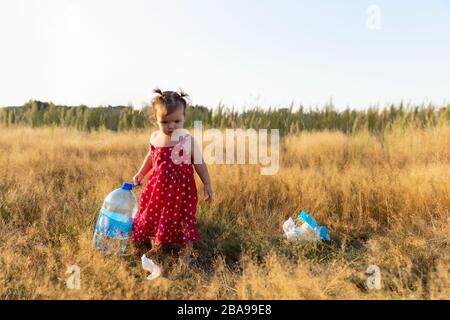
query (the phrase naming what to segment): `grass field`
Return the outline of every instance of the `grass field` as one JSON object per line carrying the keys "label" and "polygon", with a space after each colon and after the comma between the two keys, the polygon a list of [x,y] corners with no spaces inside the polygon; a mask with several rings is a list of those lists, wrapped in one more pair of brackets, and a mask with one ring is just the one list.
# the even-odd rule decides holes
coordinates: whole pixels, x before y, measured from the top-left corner
{"label": "grass field", "polygon": [[[184,271],[166,261],[163,266],[168,274],[151,282],[146,280],[137,249],[132,246],[126,257],[105,257],[92,249],[92,236],[97,215],[105,196],[126,181],[130,181],[144,158],[150,132],[129,132],[113,133],[106,131],[87,133],[59,128],[0,127],[0,299],[302,299],[449,299],[450,181],[450,126],[439,126],[435,128],[395,130],[377,136],[362,132],[352,136],[326,131],[284,136],[281,141],[279,172],[272,176],[261,176],[258,165],[210,165],[209,170],[213,185],[214,201],[209,206],[203,200],[201,180],[196,176],[200,200],[197,214],[201,235],[194,247],[198,255],[190,270]],[[288,243],[283,238],[282,224],[289,217],[295,217],[303,208],[330,229],[331,243]],[[370,265],[379,265],[381,272],[381,290],[368,290],[366,270]],[[71,264],[79,266],[81,273],[81,287],[78,291],[67,288],[66,281],[70,275],[66,271]]]}

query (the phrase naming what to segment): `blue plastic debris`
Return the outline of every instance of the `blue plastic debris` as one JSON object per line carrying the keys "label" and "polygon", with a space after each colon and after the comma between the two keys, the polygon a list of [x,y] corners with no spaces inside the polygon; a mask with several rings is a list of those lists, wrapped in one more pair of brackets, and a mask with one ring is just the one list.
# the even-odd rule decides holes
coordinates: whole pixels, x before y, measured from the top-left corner
{"label": "blue plastic debris", "polygon": [[303,209],[297,218],[300,222],[304,222],[308,224],[314,231],[317,237],[321,240],[325,240],[330,241],[330,237],[327,228],[324,226],[319,226],[319,224],[307,213],[306,213]]}
{"label": "blue plastic debris", "polygon": [[327,229],[325,226],[321,226],[320,228],[319,226],[319,236],[321,240],[325,240],[330,241],[330,237]]}
{"label": "blue plastic debris", "polygon": [[298,217],[296,218],[300,221],[303,221],[307,223],[314,229],[315,229],[318,227],[318,223],[308,214],[303,210],[302,211]]}

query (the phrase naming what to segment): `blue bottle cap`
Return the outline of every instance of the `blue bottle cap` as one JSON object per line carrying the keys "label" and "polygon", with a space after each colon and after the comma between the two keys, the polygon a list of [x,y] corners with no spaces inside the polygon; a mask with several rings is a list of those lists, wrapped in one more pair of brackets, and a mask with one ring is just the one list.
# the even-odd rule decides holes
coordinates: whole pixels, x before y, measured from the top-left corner
{"label": "blue bottle cap", "polygon": [[131,190],[133,189],[133,185],[130,183],[125,183],[122,185],[122,189],[127,190]]}

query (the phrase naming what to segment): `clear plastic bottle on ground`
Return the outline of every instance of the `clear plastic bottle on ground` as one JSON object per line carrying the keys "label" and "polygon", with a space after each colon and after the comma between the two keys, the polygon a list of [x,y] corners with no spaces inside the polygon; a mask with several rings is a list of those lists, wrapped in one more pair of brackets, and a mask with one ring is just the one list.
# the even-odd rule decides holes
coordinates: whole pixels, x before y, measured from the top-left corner
{"label": "clear plastic bottle on ground", "polygon": [[93,240],[94,247],[106,254],[113,254],[118,253],[121,255],[125,254],[130,234],[131,234],[134,218],[138,210],[138,202],[136,197],[132,190],[134,185],[125,182],[122,187],[111,192],[105,199],[97,220]]}

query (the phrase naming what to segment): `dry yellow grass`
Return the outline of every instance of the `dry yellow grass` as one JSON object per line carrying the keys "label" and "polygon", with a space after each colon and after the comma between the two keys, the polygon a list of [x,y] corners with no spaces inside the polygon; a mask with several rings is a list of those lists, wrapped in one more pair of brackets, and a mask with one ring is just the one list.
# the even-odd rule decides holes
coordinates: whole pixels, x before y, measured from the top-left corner
{"label": "dry yellow grass", "polygon": [[[386,133],[383,137],[362,133],[353,137],[334,132],[309,133],[282,138],[280,171],[275,176],[260,176],[259,166],[241,165],[209,165],[215,195],[212,205],[199,202],[198,214],[201,236],[195,247],[199,255],[190,270],[184,271],[166,264],[167,276],[151,282],[146,281],[136,248],[130,246],[130,254],[122,258],[105,256],[93,250],[91,240],[96,218],[104,197],[124,181],[129,181],[139,166],[147,150],[148,133],[114,133],[108,132],[84,133],[63,129],[0,128],[0,299],[7,299],[273,299],[449,299],[449,284],[450,128],[443,126],[433,129]],[[282,223],[289,217],[295,217],[301,209],[311,212],[317,220],[329,227],[332,239],[331,244],[317,243],[293,244],[283,240]],[[381,267],[382,290],[367,290],[365,269],[372,263]],[[71,290],[66,287],[67,269],[72,264],[81,268],[81,290]],[[202,191],[200,180],[196,177],[198,189]]]}

